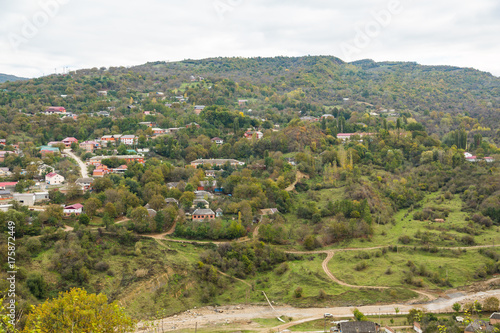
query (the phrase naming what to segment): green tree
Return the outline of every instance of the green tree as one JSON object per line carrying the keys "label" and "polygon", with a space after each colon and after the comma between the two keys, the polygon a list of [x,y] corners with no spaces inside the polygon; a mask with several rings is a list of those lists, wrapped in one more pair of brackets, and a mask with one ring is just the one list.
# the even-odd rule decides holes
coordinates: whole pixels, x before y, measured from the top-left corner
{"label": "green tree", "polygon": [[359,321],[366,321],[367,319],[365,315],[360,311],[356,308],[353,310],[353,314],[356,320]]}
{"label": "green tree", "polygon": [[498,298],[494,297],[489,297],[484,301],[483,305],[483,309],[486,311],[490,312],[494,312],[498,311],[500,304],[500,302]]}
{"label": "green tree", "polygon": [[457,302],[453,304],[452,307],[452,308],[455,312],[456,313],[460,312],[461,308],[461,307],[460,303]]}
{"label": "green tree", "polygon": [[102,203],[99,199],[95,198],[89,198],[85,203],[84,209],[86,213],[89,217],[93,217],[96,213],[98,209],[102,207]]}
{"label": "green tree", "polygon": [[48,300],[41,304],[33,308],[32,312],[28,315],[23,332],[28,333],[36,332],[41,333],[63,332],[82,333],[94,332],[107,333],[126,333],[134,330],[136,323],[120,308],[116,302],[109,303],[105,294],[88,294],[84,289],[74,288],[68,292],[60,293],[57,299]]}
{"label": "green tree", "polygon": [[88,225],[90,223],[90,219],[88,215],[84,213],[79,216],[79,223],[83,225]]}

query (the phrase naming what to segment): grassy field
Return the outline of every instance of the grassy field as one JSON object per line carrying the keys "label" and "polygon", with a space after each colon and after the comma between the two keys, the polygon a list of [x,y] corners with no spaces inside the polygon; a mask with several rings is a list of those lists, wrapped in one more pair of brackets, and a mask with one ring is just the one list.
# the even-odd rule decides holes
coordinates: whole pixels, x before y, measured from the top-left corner
{"label": "grassy field", "polygon": [[[436,273],[439,279],[448,279],[453,287],[466,285],[476,280],[474,276],[480,267],[494,261],[478,253],[478,250],[459,251],[453,250],[439,250],[436,254],[410,248],[399,247],[398,252],[388,251],[384,254],[382,250],[349,251],[337,253],[330,262],[328,266],[331,272],[342,281],[355,285],[375,286],[406,287],[411,287],[402,280],[412,270],[407,262],[412,261],[419,271],[422,267],[427,272]],[[413,274],[417,278],[422,278],[425,287],[432,288],[446,288],[442,285],[439,285],[428,276],[420,276]],[[500,249],[494,249],[495,253],[500,253]]]}

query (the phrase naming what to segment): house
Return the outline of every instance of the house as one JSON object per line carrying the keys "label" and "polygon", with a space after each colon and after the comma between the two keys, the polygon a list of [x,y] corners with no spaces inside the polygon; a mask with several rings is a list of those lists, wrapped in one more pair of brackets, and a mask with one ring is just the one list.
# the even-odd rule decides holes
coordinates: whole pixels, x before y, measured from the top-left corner
{"label": "house", "polygon": [[100,164],[96,166],[96,167],[93,171],[93,177],[103,177],[110,172],[110,169],[105,165]]}
{"label": "house", "polygon": [[108,117],[110,116],[110,113],[107,111],[98,111],[96,114],[97,116]]}
{"label": "house", "polygon": [[142,125],[153,128],[154,127],[154,123],[152,122],[139,122],[139,125]]}
{"label": "house", "polygon": [[210,199],[214,197],[212,193],[206,191],[198,190],[193,192],[195,195],[197,200],[198,199],[210,198]]}
{"label": "house", "polygon": [[351,137],[355,136],[359,136],[362,138],[366,136],[371,136],[375,134],[373,133],[338,133],[337,136],[337,138],[343,140],[343,141],[347,141],[347,140],[351,139]]}
{"label": "house", "polygon": [[169,182],[168,184],[167,182],[167,187],[170,189],[177,188],[179,184],[179,182]]}
{"label": "house", "polygon": [[126,145],[133,145],[137,143],[138,138],[134,135],[124,135],[120,137],[120,142]]}
{"label": "house", "polygon": [[13,195],[13,199],[21,204],[21,205],[30,206],[34,205],[39,202],[49,200],[49,193],[47,192],[37,192],[33,193],[14,193]]}
{"label": "house", "polygon": [[6,139],[0,139],[0,145],[4,145],[5,147],[6,143]]}
{"label": "house", "polygon": [[101,90],[97,92],[99,96],[107,96],[108,94],[109,93],[105,90]]}
{"label": "house", "polygon": [[103,146],[107,147],[110,143],[112,144],[119,141],[119,140],[121,136],[120,134],[117,134],[113,135],[108,135],[102,136],[100,140]]}
{"label": "house", "polygon": [[150,218],[154,218],[157,214],[157,211],[153,209],[149,208],[147,209],[148,213],[148,214]]}
{"label": "house", "polygon": [[252,139],[254,136],[257,139],[262,139],[263,135],[263,133],[259,131],[248,131],[243,135],[248,139]]}
{"label": "house", "polygon": [[118,167],[110,170],[112,171],[110,172],[115,173],[122,174],[124,173],[128,170],[128,166],[126,165],[122,165]]}
{"label": "house", "polygon": [[158,135],[165,134],[165,129],[157,128],[152,128],[153,133],[154,135]]}
{"label": "house", "polygon": [[122,159],[126,161],[127,163],[135,161],[136,162],[144,164],[144,158],[143,156],[135,155],[115,155],[113,156],[97,156],[90,158],[88,163],[92,165],[97,166],[101,164],[104,159],[113,158]]}
{"label": "house", "polygon": [[266,209],[261,209],[260,211],[260,215],[262,216],[266,216],[273,215],[279,213],[278,209],[276,208],[270,208]]}
{"label": "house", "polygon": [[72,215],[73,214],[77,216],[81,215],[83,211],[83,205],[78,203],[76,204],[70,205],[63,208],[63,215],[67,217]]}
{"label": "house", "polygon": [[296,164],[295,158],[285,158],[285,161],[289,163],[290,165],[295,166]]}
{"label": "house", "polygon": [[443,223],[446,221],[443,219],[436,218],[435,220],[434,218],[434,222],[439,223]]}
{"label": "house", "polygon": [[214,170],[206,170],[205,172],[205,176],[208,177],[215,177],[215,175],[216,171]]}
{"label": "house", "polygon": [[65,180],[65,178],[61,175],[58,174],[54,172],[50,172],[52,173],[48,173],[45,177],[45,180],[46,184],[51,185],[58,185],[62,184]]}
{"label": "house", "polygon": [[242,99],[240,100],[238,100],[238,104],[240,107],[246,105],[246,104],[248,101],[249,100]]}
{"label": "house", "polygon": [[325,119],[332,118],[334,119],[335,117],[331,114],[325,114],[321,116],[322,120],[323,118]]}
{"label": "house", "polygon": [[59,148],[46,146],[42,146],[40,149],[40,151],[42,158],[44,158],[48,156],[50,154],[57,155],[55,154],[60,154],[60,152]]}
{"label": "house", "polygon": [[13,174],[10,172],[8,167],[0,167],[0,177],[7,177],[11,175]]}
{"label": "house", "polygon": [[200,181],[200,184],[197,189],[199,191],[212,191],[216,188],[217,184],[218,183],[214,180],[210,180],[212,181]]}
{"label": "house", "polygon": [[218,137],[215,137],[211,139],[212,142],[217,144],[218,145],[222,145],[224,142],[224,140]]}
{"label": "house", "polygon": [[192,217],[193,221],[202,221],[206,219],[211,220],[215,219],[215,213],[210,209],[197,209],[193,212]]}
{"label": "house", "polygon": [[210,206],[208,201],[204,199],[194,199],[193,201],[193,205],[192,207],[197,208],[201,207],[202,204],[204,208],[209,208],[209,206]]}
{"label": "house", "polygon": [[95,141],[86,141],[79,144],[79,147],[87,152],[88,152],[92,153],[95,149],[99,149],[101,145],[100,144],[99,142]]}
{"label": "house", "polygon": [[47,143],[47,146],[52,147],[54,147],[58,145],[63,144],[63,142],[61,141],[51,141]]}
{"label": "house", "polygon": [[0,151],[0,162],[3,162],[8,155],[18,155],[14,152],[10,151]]}
{"label": "house", "polygon": [[310,116],[305,116],[300,118],[301,121],[314,122],[318,122],[319,120],[319,118]]}
{"label": "house", "polygon": [[18,182],[0,182],[0,190],[8,190],[6,189],[14,190]]}
{"label": "house", "polygon": [[94,178],[88,177],[90,178],[81,178],[77,179],[75,183],[82,188],[83,192],[84,191],[92,190],[92,185],[94,181]]}
{"label": "house", "polygon": [[219,208],[214,212],[216,213],[216,217],[222,217],[223,215],[223,210],[220,208]]}
{"label": "house", "polygon": [[76,138],[72,137],[68,137],[66,138],[61,141],[65,144],[66,148],[70,148],[72,143],[74,143],[72,142],[78,143],[78,140]]}
{"label": "house", "polygon": [[61,114],[66,113],[66,109],[64,107],[56,106],[52,106],[50,107],[49,107],[44,111],[42,113],[47,115],[56,114]]}
{"label": "house", "polygon": [[500,312],[495,312],[491,314],[489,318],[490,324],[493,325],[500,324]]}
{"label": "house", "polygon": [[194,126],[194,127],[199,128],[200,128],[200,125],[195,122],[193,122],[191,123],[186,125],[186,128],[190,128]]}
{"label": "house", "polygon": [[227,163],[228,163],[232,166],[242,166],[246,163],[233,159],[198,159],[191,162],[191,166],[195,167],[195,169],[198,165],[219,166],[223,166]]}
{"label": "house", "polygon": [[166,198],[165,201],[167,205],[170,204],[174,205],[179,206],[179,204],[178,200],[177,200],[174,198]]}
{"label": "house", "polygon": [[13,200],[13,195],[10,190],[0,190],[0,202],[3,201],[8,201]]}
{"label": "house", "polygon": [[204,105],[197,105],[194,107],[194,111],[196,115],[198,115],[202,112],[205,107]]}
{"label": "house", "polygon": [[487,333],[494,332],[495,330],[495,326],[490,324],[490,323],[483,320],[482,320],[477,319],[472,322],[465,328],[464,333],[475,333],[482,332]]}
{"label": "house", "polygon": [[373,322],[367,321],[348,321],[346,322],[340,322],[338,325],[340,333],[377,333],[378,329],[377,325]]}

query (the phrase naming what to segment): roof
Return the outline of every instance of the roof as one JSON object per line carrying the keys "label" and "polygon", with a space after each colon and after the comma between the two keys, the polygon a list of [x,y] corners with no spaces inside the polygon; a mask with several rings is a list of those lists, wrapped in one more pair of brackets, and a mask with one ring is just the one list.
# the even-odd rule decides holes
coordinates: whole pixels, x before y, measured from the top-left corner
{"label": "roof", "polygon": [[492,319],[500,319],[500,312],[495,312],[491,314],[489,318]]}
{"label": "roof", "polygon": [[80,178],[76,180],[76,183],[92,183],[94,180],[94,178],[90,177],[88,178]]}
{"label": "roof", "polygon": [[134,139],[137,137],[134,135],[124,135],[119,139]]}
{"label": "roof", "polygon": [[216,214],[212,211],[214,210],[208,209],[196,209],[193,213],[193,215],[214,215]]}
{"label": "roof", "polygon": [[278,210],[277,208],[269,208],[267,209],[261,209],[261,215],[272,215],[280,212]]}
{"label": "roof", "polygon": [[488,322],[482,320],[478,320],[476,319],[466,327],[464,331],[467,332],[493,332],[495,328],[496,327],[492,325]]}
{"label": "roof", "polygon": [[215,137],[210,140],[212,141],[221,141],[222,139],[218,137]]}
{"label": "roof", "polygon": [[0,190],[0,195],[11,195],[11,191],[9,190]]}
{"label": "roof", "polygon": [[18,183],[16,182],[0,182],[0,187],[13,186],[14,186]]}
{"label": "roof", "polygon": [[376,326],[374,322],[364,321],[350,321],[348,322],[344,322],[340,323],[340,329],[341,333],[376,333]]}
{"label": "roof", "polygon": [[72,137],[68,137],[62,140],[63,142],[65,141],[78,142],[78,140],[76,138]]}
{"label": "roof", "polygon": [[170,203],[179,203],[177,202],[179,201],[174,198],[167,198],[166,197],[165,202]]}
{"label": "roof", "polygon": [[59,152],[59,148],[55,147],[45,146],[41,146],[40,149],[40,151],[54,151]]}
{"label": "roof", "polygon": [[218,214],[218,212],[222,212],[224,211],[220,208],[219,207],[216,211]]}
{"label": "roof", "polygon": [[83,205],[78,203],[76,204],[75,204],[64,207],[64,209],[82,209],[83,207]]}
{"label": "roof", "polygon": [[52,172],[48,174],[47,173],[46,178],[51,178],[56,176],[60,176],[56,173],[54,172]]}

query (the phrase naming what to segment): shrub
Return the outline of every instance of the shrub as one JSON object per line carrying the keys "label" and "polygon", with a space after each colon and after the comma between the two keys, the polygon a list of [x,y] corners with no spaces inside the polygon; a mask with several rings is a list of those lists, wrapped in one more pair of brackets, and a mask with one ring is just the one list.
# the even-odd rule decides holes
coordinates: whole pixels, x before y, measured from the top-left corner
{"label": "shrub", "polygon": [[94,267],[96,270],[102,272],[106,271],[110,268],[109,264],[103,261],[99,261],[101,262],[96,263]]}
{"label": "shrub", "polygon": [[361,271],[367,268],[368,265],[367,265],[365,261],[361,261],[363,262],[360,262],[353,268],[357,271]]}
{"label": "shrub", "polygon": [[300,298],[302,297],[303,289],[303,288],[299,286],[300,287],[298,287],[294,290],[294,294],[295,298]]}
{"label": "shrub", "polygon": [[281,264],[276,268],[275,273],[278,275],[283,275],[289,268],[288,263],[285,262]]}
{"label": "shrub", "polygon": [[398,238],[398,241],[403,244],[409,244],[411,242],[411,238],[407,235],[403,235]]}

